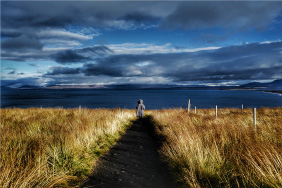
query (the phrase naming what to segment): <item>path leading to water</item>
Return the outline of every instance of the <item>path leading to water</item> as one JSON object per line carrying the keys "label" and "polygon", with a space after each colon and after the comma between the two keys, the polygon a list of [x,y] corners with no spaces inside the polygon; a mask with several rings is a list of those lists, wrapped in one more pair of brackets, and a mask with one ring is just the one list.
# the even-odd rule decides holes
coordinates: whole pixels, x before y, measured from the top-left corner
{"label": "path leading to water", "polygon": [[142,122],[138,121],[133,122],[132,126],[110,151],[107,155],[101,158],[97,165],[93,174],[89,178],[81,187],[86,188],[123,188],[172,188],[177,186],[174,182],[165,164],[160,161],[157,149],[158,148],[156,142],[150,134],[149,118],[145,118]]}

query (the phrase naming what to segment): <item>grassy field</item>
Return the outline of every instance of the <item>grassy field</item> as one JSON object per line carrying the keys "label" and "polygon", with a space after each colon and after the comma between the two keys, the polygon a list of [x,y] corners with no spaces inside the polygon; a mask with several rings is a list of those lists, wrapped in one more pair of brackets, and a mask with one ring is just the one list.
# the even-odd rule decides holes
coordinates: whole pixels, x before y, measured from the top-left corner
{"label": "grassy field", "polygon": [[91,109],[83,109],[80,111],[77,109],[45,109],[32,108],[28,109],[1,109],[1,123],[0,130],[1,134],[0,163],[0,188],[13,187],[17,188],[26,187],[49,187],[54,186],[69,187],[75,184],[89,174],[98,157],[109,149],[126,129],[128,125],[129,119],[134,118],[134,111],[125,111],[121,114],[119,109],[108,110],[104,109],[95,110]]}
{"label": "grassy field", "polygon": [[[162,138],[163,143],[160,151],[163,159],[167,161],[178,180],[188,187],[198,188],[213,187],[282,187],[282,108],[262,108],[257,110],[257,129],[254,130],[252,109],[246,109],[242,112],[238,109],[219,109],[217,120],[214,109],[198,109],[196,115],[192,110],[189,115],[185,109],[172,109],[145,111],[150,117],[158,135]],[[75,186],[90,173],[99,156],[106,152],[124,132],[129,125],[129,121],[135,118],[135,110],[124,110],[122,114],[119,109],[81,109],[45,109],[32,108],[28,109],[1,109],[0,168],[0,188],[15,187],[68,187]]]}
{"label": "grassy field", "polygon": [[217,120],[215,117],[215,109],[205,109],[197,110],[197,114],[191,111],[189,115],[187,110],[179,109],[161,110],[151,112],[157,133],[165,139],[161,149],[161,153],[168,162],[171,167],[180,181],[189,187],[197,188],[214,187],[282,187],[282,108],[263,108],[257,110],[257,130],[254,129],[252,109],[245,109],[243,113],[238,109],[219,109]]}

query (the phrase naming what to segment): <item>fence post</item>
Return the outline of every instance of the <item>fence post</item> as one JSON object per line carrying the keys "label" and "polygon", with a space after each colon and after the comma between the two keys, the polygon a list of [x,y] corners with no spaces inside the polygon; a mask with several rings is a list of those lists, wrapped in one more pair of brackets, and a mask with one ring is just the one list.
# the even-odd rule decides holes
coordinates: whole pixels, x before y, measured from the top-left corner
{"label": "fence post", "polygon": [[122,106],[120,107],[121,115],[123,115],[123,113]]}
{"label": "fence post", "polygon": [[190,111],[190,106],[191,108],[190,100],[189,98],[188,101],[188,114]]}
{"label": "fence post", "polygon": [[215,110],[216,120],[217,118],[217,104],[216,106],[216,112]]}
{"label": "fence post", "polygon": [[256,108],[254,108],[253,111],[253,116],[254,122],[255,132],[256,130]]}
{"label": "fence post", "polygon": [[243,103],[242,106],[241,112],[243,112],[244,106],[243,108]]}
{"label": "fence post", "polygon": [[79,105],[79,112],[81,112],[81,105]]}
{"label": "fence post", "polygon": [[196,113],[196,105],[195,107],[195,115]]}

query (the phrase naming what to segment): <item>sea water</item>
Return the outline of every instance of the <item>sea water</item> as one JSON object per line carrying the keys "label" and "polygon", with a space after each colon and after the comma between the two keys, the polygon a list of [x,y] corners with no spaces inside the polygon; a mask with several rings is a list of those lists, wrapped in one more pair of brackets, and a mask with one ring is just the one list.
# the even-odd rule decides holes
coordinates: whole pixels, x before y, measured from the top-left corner
{"label": "sea water", "polygon": [[127,90],[95,89],[60,89],[56,90],[52,89],[1,89],[1,108],[21,108],[38,107],[47,108],[52,107],[73,108],[77,108],[80,106],[83,108],[120,108],[135,109],[138,99],[143,99],[146,109],[183,108],[187,108],[187,102],[189,98],[191,101],[191,109],[195,106],[198,108],[215,108],[215,104],[220,108],[230,107],[241,108],[243,103],[244,108],[253,107],[282,107],[282,95],[258,91],[240,90],[209,90],[163,89],[149,89]]}

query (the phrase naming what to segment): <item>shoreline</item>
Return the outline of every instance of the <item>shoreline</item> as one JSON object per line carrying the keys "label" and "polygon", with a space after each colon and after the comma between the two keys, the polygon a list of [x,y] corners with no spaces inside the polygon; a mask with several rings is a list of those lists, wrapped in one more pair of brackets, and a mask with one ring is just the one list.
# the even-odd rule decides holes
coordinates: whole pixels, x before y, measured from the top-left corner
{"label": "shoreline", "polygon": [[277,94],[282,94],[282,91],[270,90],[256,90],[259,91],[270,93]]}
{"label": "shoreline", "polygon": [[235,88],[237,89],[219,89],[222,90],[242,90],[257,91],[264,92],[276,94],[282,94],[282,90],[263,90],[259,89],[247,88],[237,88],[239,89]]}
{"label": "shoreline", "polygon": [[263,92],[275,94],[282,95],[282,91],[274,91],[276,90],[272,91],[273,90],[269,91],[261,90],[256,90],[258,91],[262,91]]}

